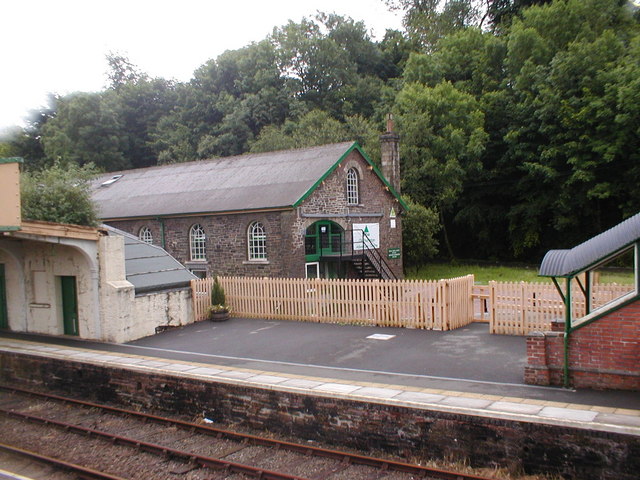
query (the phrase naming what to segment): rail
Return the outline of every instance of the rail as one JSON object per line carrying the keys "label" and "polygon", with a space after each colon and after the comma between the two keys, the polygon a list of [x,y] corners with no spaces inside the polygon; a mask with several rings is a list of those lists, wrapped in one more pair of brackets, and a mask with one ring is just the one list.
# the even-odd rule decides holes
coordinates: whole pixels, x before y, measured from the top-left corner
{"label": "rail", "polygon": [[[346,465],[364,465],[386,471],[396,471],[431,478],[447,480],[493,480],[489,478],[418,465],[300,444],[235,432],[136,411],[24,389],[18,387],[0,385],[0,389],[20,394],[38,397],[74,405],[89,409],[97,409],[184,429],[193,433],[197,432],[218,438],[231,439],[242,443],[283,449],[308,456],[314,456],[336,460]],[[301,477],[262,469],[215,458],[203,456],[125,437],[83,426],[41,417],[28,413],[0,408],[0,413],[38,423],[56,426],[69,431],[108,439],[111,443],[132,446],[138,450],[165,456],[169,456],[208,467],[221,467],[229,471],[251,475],[266,480],[305,480]]]}

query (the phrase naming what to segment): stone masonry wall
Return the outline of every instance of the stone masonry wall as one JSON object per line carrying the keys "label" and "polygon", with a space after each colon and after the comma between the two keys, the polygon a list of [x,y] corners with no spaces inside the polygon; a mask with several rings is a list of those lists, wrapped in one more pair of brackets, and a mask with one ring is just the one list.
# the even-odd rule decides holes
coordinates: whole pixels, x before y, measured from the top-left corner
{"label": "stone masonry wall", "polygon": [[[351,230],[353,224],[364,223],[379,223],[380,231],[380,252],[398,278],[403,278],[402,256],[398,259],[387,259],[388,248],[402,248],[402,222],[400,215],[402,210],[400,204],[386,188],[374,171],[358,152],[354,151],[317,188],[312,195],[301,204],[292,230],[298,234],[293,237],[294,256],[304,255],[304,232],[308,226],[319,220],[332,220],[346,230]],[[346,175],[349,168],[356,168],[358,175],[360,196],[358,205],[348,205],[346,197]],[[396,212],[396,228],[391,228],[390,214],[392,209]],[[303,271],[293,276],[304,276]]]}
{"label": "stone masonry wall", "polygon": [[[637,301],[571,333],[569,339],[569,359],[570,383],[577,388],[640,390],[640,301]],[[527,351],[528,363],[525,369],[525,381],[530,384],[549,385],[563,385],[564,349],[564,332],[544,332],[530,335],[527,339]]]}
{"label": "stone masonry wall", "polygon": [[[261,213],[248,213],[221,215],[211,215],[155,219],[112,221],[110,225],[137,236],[143,227],[148,227],[152,232],[154,244],[162,246],[162,222],[164,223],[165,249],[189,269],[202,271],[208,275],[292,277],[296,278],[305,277],[304,237],[307,227],[318,220],[331,220],[341,225],[347,231],[355,223],[379,223],[381,242],[380,251],[398,278],[403,278],[402,259],[386,259],[388,248],[402,246],[402,233],[401,207],[360,154],[354,151],[313,192],[298,209]],[[267,238],[267,262],[248,262],[247,229],[253,221],[259,221],[264,225]],[[207,261],[190,262],[189,237],[190,228],[196,224],[202,225],[206,234]],[[348,205],[346,198],[346,171],[354,166],[359,174],[360,201],[358,205]],[[391,228],[390,213],[393,207],[396,213],[396,228]]]}
{"label": "stone masonry wall", "polygon": [[215,421],[234,424],[280,435],[293,435],[304,441],[326,442],[340,448],[355,448],[365,451],[384,451],[416,461],[443,459],[465,462],[474,467],[502,467],[531,474],[546,473],[569,479],[627,480],[636,479],[640,466],[640,437],[504,419],[419,409],[370,401],[359,401],[299,391],[281,391],[273,388],[263,389],[248,385],[220,383],[171,375],[154,374],[123,368],[109,368],[103,365],[85,364],[0,351],[0,380],[4,383],[45,389],[67,395],[98,401],[169,412],[194,417],[205,416]]}

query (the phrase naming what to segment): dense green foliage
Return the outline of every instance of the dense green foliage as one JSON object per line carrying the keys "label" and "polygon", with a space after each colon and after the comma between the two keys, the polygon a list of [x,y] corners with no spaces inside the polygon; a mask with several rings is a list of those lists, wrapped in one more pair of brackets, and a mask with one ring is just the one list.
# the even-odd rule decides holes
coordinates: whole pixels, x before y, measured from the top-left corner
{"label": "dense green foliage", "polygon": [[21,189],[22,217],[26,219],[90,226],[95,226],[97,222],[97,216],[93,202],[91,201],[88,182],[97,172],[91,163],[81,167],[73,163],[64,164],[56,162],[52,166],[39,171],[23,173],[21,177]]}
{"label": "dense green foliage", "polygon": [[[539,261],[546,249],[572,246],[640,211],[640,47],[640,14],[622,0],[387,0],[389,6],[403,10],[406,32],[389,31],[379,43],[371,40],[363,23],[342,17],[322,14],[278,27],[265,40],[225,53],[199,67],[187,84],[149,78],[121,55],[109,55],[109,87],[101,92],[52,97],[50,107],[34,114],[32,122],[0,145],[0,151],[25,158],[26,169],[34,171],[61,161],[82,165],[92,163],[106,171],[348,140],[358,140],[375,161],[379,156],[378,138],[386,114],[393,111],[401,138],[402,190],[440,222],[426,222],[440,232],[441,254],[447,257]],[[434,244],[426,244],[403,249],[410,264],[420,264],[433,252]]]}

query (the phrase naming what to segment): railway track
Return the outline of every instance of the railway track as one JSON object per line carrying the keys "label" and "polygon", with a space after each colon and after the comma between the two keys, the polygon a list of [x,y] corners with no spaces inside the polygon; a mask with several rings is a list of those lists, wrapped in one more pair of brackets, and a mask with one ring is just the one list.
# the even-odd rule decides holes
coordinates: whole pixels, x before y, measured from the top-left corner
{"label": "railway track", "polygon": [[74,472],[75,478],[106,479],[124,478],[135,479],[174,478],[195,479],[231,479],[254,478],[269,480],[370,480],[448,479],[457,480],[491,480],[484,477],[288,442],[230,431],[199,424],[13,387],[0,386],[0,429],[3,433],[4,449],[14,449],[14,454],[27,455],[36,448],[39,462],[52,458],[61,463],[57,468]]}

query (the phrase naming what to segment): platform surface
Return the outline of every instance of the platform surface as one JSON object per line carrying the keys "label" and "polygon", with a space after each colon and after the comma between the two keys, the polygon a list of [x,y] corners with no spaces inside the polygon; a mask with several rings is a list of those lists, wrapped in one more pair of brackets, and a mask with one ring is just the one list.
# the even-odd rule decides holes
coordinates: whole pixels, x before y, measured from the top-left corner
{"label": "platform surface", "polygon": [[558,388],[526,386],[521,379],[524,362],[524,338],[489,335],[486,325],[476,324],[451,332],[435,332],[416,330],[319,324],[234,318],[224,323],[202,322],[122,345],[84,341],[71,338],[5,333],[0,334],[0,350],[176,375],[283,390],[465,414],[640,435],[640,394],[636,392],[577,391]]}

